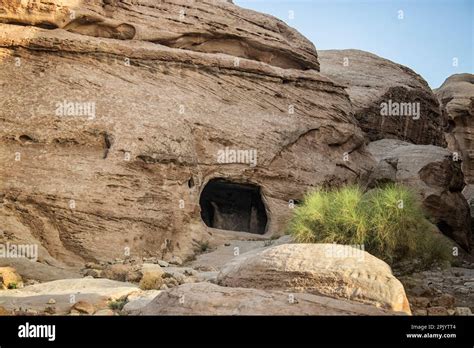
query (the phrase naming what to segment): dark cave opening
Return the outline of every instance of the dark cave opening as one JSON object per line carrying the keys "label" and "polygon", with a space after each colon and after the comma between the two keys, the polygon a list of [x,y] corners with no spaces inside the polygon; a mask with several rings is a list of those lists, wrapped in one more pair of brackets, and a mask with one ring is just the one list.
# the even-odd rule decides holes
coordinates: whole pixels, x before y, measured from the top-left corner
{"label": "dark cave opening", "polygon": [[260,234],[264,234],[266,230],[267,220],[267,216],[265,206],[262,200],[260,188],[256,185],[235,183],[220,179],[215,179],[208,182],[201,194],[200,198],[201,216],[206,225],[210,227],[219,229]]}

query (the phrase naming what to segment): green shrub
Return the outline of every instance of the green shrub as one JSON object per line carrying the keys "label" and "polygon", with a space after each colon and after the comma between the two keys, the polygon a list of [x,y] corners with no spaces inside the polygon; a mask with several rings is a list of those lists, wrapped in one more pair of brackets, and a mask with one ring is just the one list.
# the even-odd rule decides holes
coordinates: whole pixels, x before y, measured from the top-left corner
{"label": "green shrub", "polygon": [[365,250],[391,264],[404,260],[417,259],[425,266],[438,262],[450,261],[451,255],[451,243],[446,238],[436,231],[436,227],[428,221],[424,214],[417,196],[406,187],[396,184],[391,184],[386,186],[371,190],[366,193],[358,186],[349,186],[334,190],[319,189],[307,195],[304,200],[303,204],[295,208],[294,214],[289,225],[289,233],[293,235],[297,242],[306,243],[333,243],[351,245],[363,245]]}
{"label": "green shrub", "polygon": [[127,296],[124,296],[120,298],[112,301],[108,303],[109,308],[113,310],[118,310],[118,311],[122,310],[125,305],[128,301],[129,300],[125,297]]}
{"label": "green shrub", "polygon": [[13,282],[12,282],[8,284],[7,289],[17,289],[18,287],[17,283]]}

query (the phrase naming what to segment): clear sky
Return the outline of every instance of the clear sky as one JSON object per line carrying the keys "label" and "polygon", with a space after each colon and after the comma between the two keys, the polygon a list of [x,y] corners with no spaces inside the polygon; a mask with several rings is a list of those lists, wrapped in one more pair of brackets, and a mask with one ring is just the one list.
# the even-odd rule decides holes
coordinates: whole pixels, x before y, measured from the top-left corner
{"label": "clear sky", "polygon": [[[426,79],[432,88],[437,88],[452,74],[465,72],[474,73],[474,0],[233,0],[239,6],[270,14],[283,20],[303,34],[314,43],[317,49],[336,49],[353,48],[368,51],[409,67]],[[458,66],[454,66],[457,59]]]}

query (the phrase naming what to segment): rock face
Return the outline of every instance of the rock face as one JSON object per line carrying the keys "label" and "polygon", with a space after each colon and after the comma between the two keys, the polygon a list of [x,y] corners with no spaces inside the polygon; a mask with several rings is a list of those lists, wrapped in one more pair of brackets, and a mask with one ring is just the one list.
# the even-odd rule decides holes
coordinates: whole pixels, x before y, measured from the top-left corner
{"label": "rock face", "polygon": [[[308,40],[275,18],[248,11],[226,2],[204,1],[141,1],[140,6],[121,1],[44,1],[26,2],[2,0],[0,10],[0,92],[2,96],[0,111],[0,186],[0,240],[39,245],[39,261],[75,264],[101,259],[122,258],[128,253],[133,256],[155,256],[168,261],[174,254],[184,257],[192,254],[197,242],[210,237],[201,215],[203,209],[211,228],[217,218],[232,214],[245,215],[248,228],[256,224],[265,235],[281,233],[291,211],[288,200],[298,199],[314,185],[336,185],[357,181],[373,163],[364,148],[364,138],[352,114],[350,100],[343,89],[318,73],[317,53]],[[234,190],[250,192],[259,202],[231,202],[219,211],[207,206],[200,207],[200,193],[211,180],[231,182]],[[350,152],[350,161],[343,161]]]}
{"label": "rock face", "polygon": [[195,283],[193,284],[185,284],[170,290],[163,292],[152,301],[143,307],[129,313],[133,315],[392,315],[396,313],[372,306],[349,301],[345,301],[309,294],[291,294],[278,291],[266,291],[254,289],[236,288],[229,288],[207,283]]}
{"label": "rock face", "polygon": [[458,152],[462,157],[463,162],[462,165],[466,183],[470,184],[474,184],[474,74],[456,74],[448,78],[439,89],[435,91],[437,97],[447,113],[449,120],[449,127],[446,134],[448,146],[450,150]]}
{"label": "rock face", "polygon": [[33,26],[50,29],[60,28],[71,32],[89,36],[122,40],[136,40],[147,41],[174,48],[209,53],[221,53],[263,62],[284,68],[307,69],[320,70],[314,45],[295,30],[276,18],[249,10],[243,9],[223,1],[202,1],[180,0],[161,2],[146,0],[136,3],[120,0],[52,0],[42,0],[30,2],[11,0],[0,0],[0,22],[13,24]]}
{"label": "rock face", "polygon": [[364,251],[347,246],[332,244],[285,244],[262,250],[256,250],[240,255],[223,267],[218,277],[218,284],[233,287],[294,291],[362,302],[395,311],[410,313],[410,308],[402,284],[392,275],[390,267],[386,263]]}
{"label": "rock face", "polygon": [[385,139],[368,144],[368,149],[379,162],[370,175],[370,185],[387,182],[396,182],[404,184],[414,189],[419,195],[426,210],[434,222],[443,233],[453,239],[466,250],[470,250],[471,235],[469,207],[465,198],[462,193],[464,186],[464,180],[460,161],[453,160],[452,153],[446,149],[430,145],[415,145],[402,141],[390,139]]}
{"label": "rock face", "polygon": [[356,118],[370,141],[388,138],[404,140],[417,144],[445,145],[443,130],[447,121],[440,110],[439,103],[424,79],[409,68],[367,52],[349,49],[351,50],[318,50],[321,67],[321,73],[346,87],[353,105]]}

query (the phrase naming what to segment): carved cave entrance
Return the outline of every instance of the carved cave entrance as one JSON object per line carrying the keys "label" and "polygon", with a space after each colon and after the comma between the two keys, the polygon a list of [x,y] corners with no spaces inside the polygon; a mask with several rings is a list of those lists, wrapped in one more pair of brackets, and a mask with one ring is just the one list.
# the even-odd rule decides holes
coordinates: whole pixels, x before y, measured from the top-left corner
{"label": "carved cave entrance", "polygon": [[219,229],[260,234],[264,234],[266,229],[267,221],[266,209],[261,197],[260,187],[255,185],[235,183],[220,179],[215,179],[208,182],[201,194],[200,198],[201,216],[206,225],[210,227]]}

